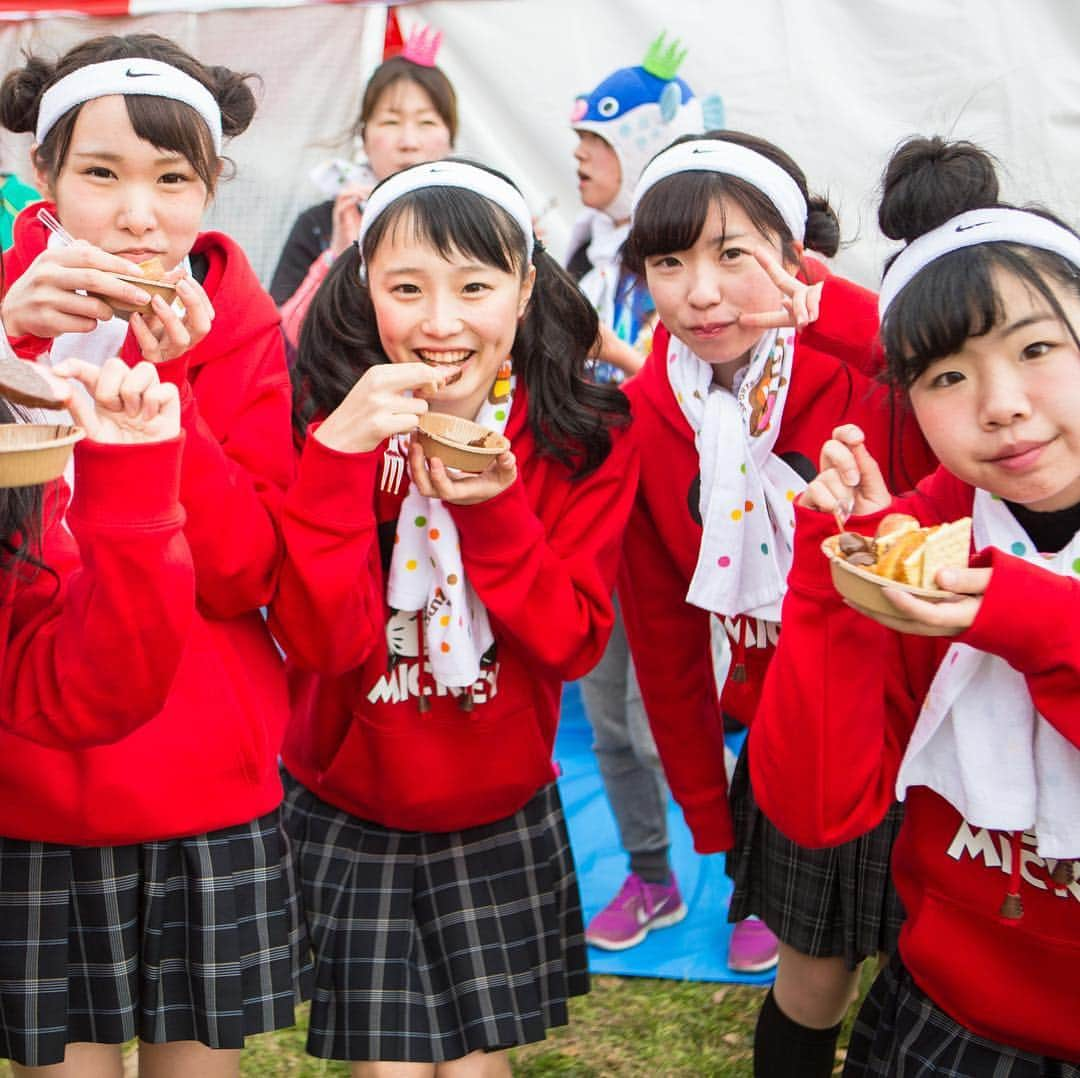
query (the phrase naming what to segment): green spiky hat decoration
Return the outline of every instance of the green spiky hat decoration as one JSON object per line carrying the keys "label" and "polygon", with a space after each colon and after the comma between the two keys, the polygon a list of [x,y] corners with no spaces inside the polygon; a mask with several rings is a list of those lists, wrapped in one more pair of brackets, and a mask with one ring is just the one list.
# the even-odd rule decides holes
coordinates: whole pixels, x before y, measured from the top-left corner
{"label": "green spiky hat decoration", "polygon": [[687,49],[681,47],[681,43],[677,38],[665,46],[666,31],[662,31],[650,44],[641,66],[647,72],[662,80],[669,81],[674,78],[688,53]]}

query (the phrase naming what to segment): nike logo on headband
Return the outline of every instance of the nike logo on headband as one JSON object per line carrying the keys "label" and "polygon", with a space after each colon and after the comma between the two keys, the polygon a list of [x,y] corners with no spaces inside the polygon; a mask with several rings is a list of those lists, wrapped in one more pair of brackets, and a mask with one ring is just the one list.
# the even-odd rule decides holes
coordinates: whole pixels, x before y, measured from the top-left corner
{"label": "nike logo on headband", "polygon": [[126,77],[132,78],[149,77],[160,77],[158,72],[140,72],[134,71],[129,68],[125,73]]}
{"label": "nike logo on headband", "polygon": [[957,225],[955,229],[957,233],[984,226],[990,223],[989,221],[982,221],[964,225]]}
{"label": "nike logo on headband", "polygon": [[715,152],[711,147],[701,147],[692,149],[691,153],[696,155],[697,154],[707,154]]}

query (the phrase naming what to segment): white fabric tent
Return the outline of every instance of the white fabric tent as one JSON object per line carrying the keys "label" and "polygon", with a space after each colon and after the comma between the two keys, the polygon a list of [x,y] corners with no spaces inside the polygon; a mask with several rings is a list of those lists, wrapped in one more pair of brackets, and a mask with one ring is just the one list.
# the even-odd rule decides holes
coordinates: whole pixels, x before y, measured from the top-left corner
{"label": "white fabric tent", "polygon": [[[1080,6],[1061,0],[865,0],[857,5],[844,0],[674,0],[662,6],[640,0],[440,0],[399,9],[403,30],[422,20],[445,31],[440,61],[458,89],[463,123],[458,148],[506,170],[520,182],[535,212],[557,201],[540,223],[550,246],[560,254],[578,207],[568,117],[573,98],[616,67],[639,63],[649,41],[664,27],[691,48],[682,73],[698,93],[720,92],[726,102],[728,125],[774,139],[804,166],[813,189],[830,193],[849,243],[836,260],[839,270],[873,286],[887,247],[875,228],[874,188],[891,147],[910,132],[939,132],[978,141],[1001,158],[1008,197],[1043,201],[1075,224],[1080,216]],[[256,122],[228,151],[237,164],[237,177],[222,186],[210,220],[242,241],[263,278],[268,280],[285,234],[298,210],[322,197],[306,180],[311,166],[342,151],[314,144],[342,132],[355,115],[364,79],[378,58],[382,42],[381,5],[328,4],[311,6],[163,12],[118,19],[51,18],[0,26],[0,56],[12,67],[22,46],[59,50],[92,33],[152,29],[174,37],[204,59],[261,73],[265,85]],[[0,145],[3,160],[26,178],[26,140],[7,137]]]}

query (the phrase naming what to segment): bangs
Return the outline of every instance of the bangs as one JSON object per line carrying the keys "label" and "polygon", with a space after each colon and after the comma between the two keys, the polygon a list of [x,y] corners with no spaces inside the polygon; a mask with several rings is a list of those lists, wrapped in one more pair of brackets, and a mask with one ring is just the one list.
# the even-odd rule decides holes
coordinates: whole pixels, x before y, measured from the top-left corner
{"label": "bangs", "polygon": [[1004,271],[1025,283],[1034,292],[1043,298],[1072,335],[1073,330],[1045,276],[1075,281],[1075,273],[1056,255],[1012,244],[988,243],[951,252],[926,266],[900,293],[887,313],[880,331],[888,362],[889,380],[909,388],[932,362],[961,351],[969,338],[984,336],[1002,322],[1006,314],[994,280],[994,271]]}
{"label": "bangs", "polygon": [[626,245],[639,263],[652,256],[690,249],[697,241],[704,227],[712,201],[721,199],[723,191],[722,177],[704,172],[683,172],[664,179],[646,192],[635,212],[633,224]]}
{"label": "bangs", "polygon": [[146,95],[125,95],[125,102],[131,124],[138,137],[150,143],[160,150],[179,154],[187,160],[212,194],[217,178],[217,157],[209,128],[199,113],[189,105],[172,99]]}
{"label": "bangs", "polygon": [[776,209],[761,191],[739,178],[719,172],[680,172],[659,182],[646,193],[635,211],[633,223],[623,250],[624,265],[632,272],[643,278],[645,260],[653,256],[688,250],[699,240],[711,207],[715,203],[720,209],[723,228],[726,234],[724,204],[727,199],[743,209],[755,229],[764,237],[770,233],[779,236],[786,246],[790,239],[790,232]]}
{"label": "bangs", "polygon": [[525,239],[519,226],[505,210],[475,192],[463,188],[429,187],[413,191],[396,200],[379,216],[365,236],[363,256],[367,263],[388,231],[405,228],[410,241],[431,246],[446,260],[461,255],[504,272],[523,276],[525,269]]}

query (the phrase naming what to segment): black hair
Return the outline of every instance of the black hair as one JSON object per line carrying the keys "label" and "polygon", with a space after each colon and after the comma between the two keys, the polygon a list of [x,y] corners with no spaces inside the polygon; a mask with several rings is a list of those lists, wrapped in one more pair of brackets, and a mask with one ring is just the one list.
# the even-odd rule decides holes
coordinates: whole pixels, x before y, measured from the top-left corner
{"label": "black hair", "polygon": [[[598,316],[564,270],[537,244],[531,261],[536,271],[534,287],[511,350],[515,371],[528,393],[528,419],[540,452],[565,464],[577,478],[597,469],[611,450],[611,428],[629,423],[629,404],[619,389],[595,384],[585,377],[585,363],[598,338]],[[302,324],[297,361],[293,369],[295,433],[301,439],[309,421],[336,408],[358,379],[372,365],[389,362],[381,347],[374,310],[366,282],[360,278],[360,254],[354,245],[338,258],[316,294]],[[365,236],[363,257],[369,261],[383,236],[400,223],[409,225],[417,242],[431,244],[444,258],[459,253],[504,272],[526,277],[525,240],[518,225],[505,210],[475,192],[459,188],[424,187],[398,198],[374,221]],[[468,162],[508,182],[512,182],[494,169]]]}
{"label": "black hair", "polygon": [[[116,59],[151,59],[167,63],[195,79],[208,89],[221,110],[223,136],[229,137],[245,131],[255,112],[255,97],[247,81],[255,76],[236,73],[225,67],[203,65],[174,42],[154,33],[100,36],[78,44],[54,62],[27,53],[25,66],[10,71],[0,84],[0,124],[14,132],[35,132],[42,96],[54,83],[84,66]],[[159,148],[185,156],[211,193],[215,190],[221,164],[207,124],[191,106],[175,100],[147,95],[125,95],[124,100],[135,134]],[[35,164],[54,181],[64,165],[81,104],[64,113],[35,150]]]}
{"label": "black hair", "polygon": [[[887,309],[881,328],[889,381],[898,386],[910,387],[933,361],[960,351],[969,338],[987,334],[1004,319],[1003,303],[994,282],[995,271],[1007,272],[1044,299],[1080,349],[1080,341],[1050,283],[1055,282],[1080,296],[1080,269],[1056,253],[1016,243],[995,242],[955,250],[929,263],[904,287]],[[883,176],[879,224],[886,237],[910,242],[965,211],[992,208],[1017,208],[999,200],[999,187],[994,158],[979,147],[967,141],[949,142],[939,137],[915,137],[901,144],[890,159]],[[1042,208],[1025,207],[1029,211],[1072,232],[1063,222]]]}
{"label": "black hair", "polygon": [[[41,569],[52,572],[42,560],[41,540],[43,529],[43,486],[37,485],[26,487],[0,487],[0,570],[28,576]],[[27,421],[25,414],[18,415],[8,402],[0,399],[0,423],[4,424]]]}
{"label": "black hair", "polygon": [[687,171],[665,178],[647,191],[635,211],[633,223],[622,252],[623,266],[640,277],[644,277],[645,260],[651,256],[690,249],[701,235],[711,205],[728,198],[741,207],[762,236],[771,233],[779,237],[786,262],[799,262],[793,243],[798,239],[809,249],[830,257],[840,248],[839,220],[825,197],[810,195],[804,173],[789,155],[771,143],[756,136],[729,130],[715,130],[702,135],[689,135],[676,140],[670,145],[703,140],[725,141],[754,151],[777,165],[795,181],[808,206],[805,237],[794,237],[775,205],[758,188],[739,178],[715,172]]}
{"label": "black hair", "polygon": [[366,125],[370,120],[385,92],[403,82],[412,82],[421,88],[429,98],[435,110],[449,131],[451,147],[455,142],[458,129],[458,115],[456,94],[452,84],[441,68],[418,64],[402,56],[394,56],[378,66],[365,87],[360,112],[349,133],[355,137],[363,137]]}

